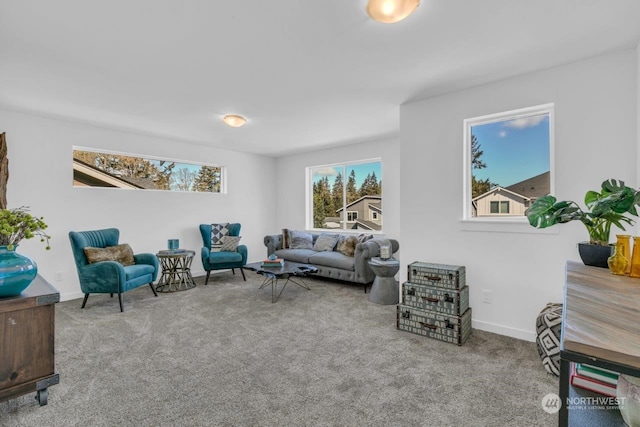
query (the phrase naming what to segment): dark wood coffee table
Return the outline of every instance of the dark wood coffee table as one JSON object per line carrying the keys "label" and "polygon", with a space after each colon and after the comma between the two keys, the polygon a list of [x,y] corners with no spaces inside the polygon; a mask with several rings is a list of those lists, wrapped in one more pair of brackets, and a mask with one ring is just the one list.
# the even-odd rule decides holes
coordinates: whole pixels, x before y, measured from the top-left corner
{"label": "dark wood coffee table", "polygon": [[[289,261],[285,261],[283,266],[278,268],[268,267],[263,267],[262,262],[258,262],[247,264],[244,268],[255,271],[264,276],[264,280],[259,289],[262,289],[271,284],[272,298],[272,303],[276,303],[289,281],[305,289],[310,290],[302,278],[308,274],[318,272],[317,268],[312,265]],[[276,297],[277,286],[279,280],[285,280],[284,284]]]}

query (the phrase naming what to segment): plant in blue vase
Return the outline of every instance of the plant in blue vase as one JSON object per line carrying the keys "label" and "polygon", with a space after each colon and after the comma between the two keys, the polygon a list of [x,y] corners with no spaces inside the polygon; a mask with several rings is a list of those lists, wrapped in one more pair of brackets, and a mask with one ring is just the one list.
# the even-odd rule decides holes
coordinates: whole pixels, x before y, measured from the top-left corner
{"label": "plant in blue vase", "polygon": [[23,239],[30,239],[38,236],[42,242],[46,244],[46,250],[50,249],[49,241],[51,237],[45,232],[47,226],[42,217],[35,217],[29,213],[29,207],[24,207],[9,209],[0,209],[0,298],[18,295],[29,286],[37,274],[37,264],[29,258],[16,252],[16,248]]}

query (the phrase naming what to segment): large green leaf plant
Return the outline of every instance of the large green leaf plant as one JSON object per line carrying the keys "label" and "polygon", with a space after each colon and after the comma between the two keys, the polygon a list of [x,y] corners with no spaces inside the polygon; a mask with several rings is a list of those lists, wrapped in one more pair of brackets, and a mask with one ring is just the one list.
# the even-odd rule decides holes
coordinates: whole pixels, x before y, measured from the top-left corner
{"label": "large green leaf plant", "polygon": [[624,225],[630,225],[634,223],[633,219],[626,215],[639,216],[635,206],[640,204],[640,192],[629,187],[621,180],[610,179],[603,182],[600,192],[588,191],[585,196],[584,203],[590,211],[584,211],[574,201],[558,201],[553,195],[547,195],[539,198],[531,205],[526,214],[530,224],[537,228],[546,228],[551,226],[576,220],[584,224],[589,234],[590,243],[605,246],[609,245],[609,239],[612,224],[625,231]]}

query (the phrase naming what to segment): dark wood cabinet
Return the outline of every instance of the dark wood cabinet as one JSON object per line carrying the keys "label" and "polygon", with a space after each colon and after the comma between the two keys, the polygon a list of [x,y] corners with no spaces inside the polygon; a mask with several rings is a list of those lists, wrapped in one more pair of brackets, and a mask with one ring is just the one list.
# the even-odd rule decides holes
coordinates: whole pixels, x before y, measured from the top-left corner
{"label": "dark wood cabinet", "polygon": [[55,321],[55,305],[60,299],[59,292],[39,275],[20,296],[0,298],[0,401],[5,400],[36,391],[36,398],[42,406],[47,404],[48,387],[59,383],[59,375],[55,372],[54,355]]}

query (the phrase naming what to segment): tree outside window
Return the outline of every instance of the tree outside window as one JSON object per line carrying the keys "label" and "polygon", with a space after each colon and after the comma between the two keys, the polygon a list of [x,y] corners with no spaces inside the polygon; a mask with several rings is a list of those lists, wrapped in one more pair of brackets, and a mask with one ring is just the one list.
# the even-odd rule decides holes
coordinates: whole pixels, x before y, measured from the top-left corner
{"label": "tree outside window", "polygon": [[308,219],[310,226],[316,229],[355,229],[382,230],[382,215],[378,213],[377,218],[367,219],[369,211],[372,207],[382,212],[382,192],[381,161],[368,161],[355,163],[319,166],[309,168],[312,186],[310,193],[312,218]]}
{"label": "tree outside window", "polygon": [[219,166],[203,165],[166,160],[160,160],[123,154],[73,149],[73,185],[77,187],[99,187],[177,191],[221,193],[223,189],[223,168]]}
{"label": "tree outside window", "polygon": [[553,104],[539,106],[474,118],[465,120],[465,168],[464,219],[477,217],[491,220],[491,216],[507,216],[524,219],[527,207],[538,198],[552,192],[553,112]]}

